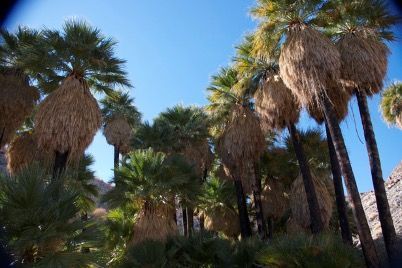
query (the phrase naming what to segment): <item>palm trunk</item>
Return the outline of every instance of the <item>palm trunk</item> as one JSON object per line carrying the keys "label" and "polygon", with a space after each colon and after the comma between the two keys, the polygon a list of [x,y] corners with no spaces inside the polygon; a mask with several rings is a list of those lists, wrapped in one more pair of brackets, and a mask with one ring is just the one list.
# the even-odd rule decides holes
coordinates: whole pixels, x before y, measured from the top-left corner
{"label": "palm trunk", "polygon": [[298,132],[294,124],[289,124],[288,129],[291,136],[295,151],[296,156],[299,164],[305,190],[310,214],[311,232],[314,234],[320,233],[324,228],[322,220],[318,201],[311,173]]}
{"label": "palm trunk", "polygon": [[65,170],[69,153],[68,151],[61,153],[57,151],[55,153],[55,158],[53,172],[53,178],[54,180],[58,178],[64,170]]}
{"label": "palm trunk", "polygon": [[187,236],[187,212],[185,207],[182,207],[182,212],[183,228],[183,234],[186,238]]}
{"label": "palm trunk", "polygon": [[255,176],[255,180],[252,186],[253,190],[254,201],[255,207],[257,224],[259,236],[263,239],[266,239],[267,237],[266,223],[265,222],[264,216],[261,199],[261,179],[260,168],[257,162],[254,165]]}
{"label": "palm trunk", "polygon": [[[205,230],[204,224],[205,222],[205,217],[203,213],[199,216],[199,222],[200,230],[203,231]],[[203,184],[206,181],[208,173],[208,170],[205,168],[203,173],[202,182]]]}
{"label": "palm trunk", "polygon": [[119,158],[120,152],[119,147],[118,145],[114,145],[114,174],[116,177],[116,170],[118,169],[119,165]]}
{"label": "palm trunk", "polygon": [[3,127],[3,128],[0,135],[0,144],[1,146],[2,142],[4,135],[5,131],[5,127]]}
{"label": "palm trunk", "polygon": [[242,238],[246,238],[251,236],[251,230],[250,223],[247,210],[246,200],[241,182],[240,180],[234,179],[234,182],[236,191],[237,203],[239,214],[239,219],[241,232],[241,236]]}
{"label": "palm trunk", "polygon": [[386,192],[382,172],[381,164],[378,149],[372,124],[367,102],[367,97],[365,91],[355,90],[355,94],[357,98],[359,110],[363,127],[369,159],[372,178],[380,222],[386,249],[390,262],[392,263],[396,261],[398,257],[398,252],[396,245],[397,241],[396,234],[390,210]]}
{"label": "palm trunk", "polygon": [[344,243],[352,245],[353,241],[352,240],[352,235],[349,224],[347,216],[346,204],[343,186],[342,183],[342,178],[339,163],[336,156],[336,152],[328,126],[327,122],[325,122],[325,126],[328,146],[331,166],[332,173],[333,177],[333,181],[335,193],[338,216],[341,233]]}
{"label": "palm trunk", "polygon": [[320,103],[323,108],[325,116],[330,132],[336,152],[338,160],[345,183],[347,189],[352,202],[353,213],[356,220],[357,227],[367,267],[380,267],[379,261],[375,247],[361,201],[354,175],[341,130],[332,105],[328,99],[323,96]]}
{"label": "palm trunk", "polygon": [[194,213],[194,212],[192,208],[191,207],[187,207],[186,212],[187,210],[187,233],[189,237],[192,236],[193,232],[194,220],[193,221]]}
{"label": "palm trunk", "polygon": [[[87,222],[88,220],[88,215],[87,213],[83,213],[81,216],[81,220],[84,222]],[[90,248],[88,247],[82,247],[81,250],[81,252],[86,254],[90,253]],[[83,234],[86,230],[84,227],[82,230]]]}

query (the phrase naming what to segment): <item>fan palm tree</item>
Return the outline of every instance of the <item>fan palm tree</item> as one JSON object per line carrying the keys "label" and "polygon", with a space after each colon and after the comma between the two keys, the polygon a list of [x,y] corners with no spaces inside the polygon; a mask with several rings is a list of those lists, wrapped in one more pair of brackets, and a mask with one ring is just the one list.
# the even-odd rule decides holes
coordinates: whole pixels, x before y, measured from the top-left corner
{"label": "fan palm tree", "polygon": [[171,203],[172,197],[178,197],[184,203],[189,205],[193,203],[198,196],[199,188],[199,184],[191,166],[178,156],[168,157],[165,154],[148,149],[149,150],[138,150],[129,153],[126,160],[122,162],[122,166],[117,170],[117,175],[113,180],[116,186],[104,197],[109,201],[112,206],[125,206],[131,204],[137,204],[140,210],[134,227],[132,241],[134,243],[139,243],[145,240],[165,240],[167,237],[176,233],[176,228],[175,224],[170,216],[173,208]]}
{"label": "fan palm tree", "polygon": [[255,202],[258,230],[261,237],[265,237],[266,233],[261,201],[261,188],[259,172],[259,161],[261,156],[265,149],[265,138],[262,132],[258,118],[250,108],[251,104],[248,98],[240,94],[233,88],[239,86],[238,73],[234,68],[222,68],[218,75],[212,77],[211,85],[207,90],[211,92],[209,99],[211,103],[206,108],[212,115],[213,124],[216,126],[215,133],[219,133],[216,149],[225,167],[226,167],[234,181],[237,195],[239,215],[242,237],[249,237],[251,233],[244,191],[248,192],[250,188],[253,192]]}
{"label": "fan palm tree", "polygon": [[[384,41],[391,41],[395,39],[390,28],[396,23],[398,18],[390,14],[389,9],[382,0],[339,1],[335,0],[328,3],[324,8],[326,16],[331,18],[327,27],[337,32],[333,36],[341,56],[341,78],[357,99],[368,153],[378,212],[387,252],[391,263],[395,261],[398,256],[398,252],[396,247],[397,239],[385,188],[379,154],[367,101],[367,97],[378,93],[382,88],[384,79],[387,69],[387,59],[389,50]],[[332,14],[336,12],[336,17]]]}
{"label": "fan palm tree", "polygon": [[114,169],[118,168],[120,152],[125,154],[130,151],[130,143],[133,133],[133,129],[137,128],[141,119],[141,115],[133,104],[133,100],[128,94],[121,91],[117,91],[112,95],[108,95],[103,99],[101,101],[102,108],[101,110],[103,118],[103,132],[108,143],[114,146]]}
{"label": "fan palm tree", "polygon": [[[78,197],[77,193],[65,188],[63,179],[49,183],[50,177],[42,167],[34,165],[20,171],[16,176],[10,177],[1,176],[0,181],[1,194],[0,204],[2,228],[5,232],[5,239],[14,256],[16,264],[50,267],[71,267],[94,264],[91,255],[81,254],[80,248],[99,246],[95,243],[100,237],[96,225],[89,221],[84,223],[76,217],[79,210],[76,202]],[[86,232],[80,232],[85,227]]]}
{"label": "fan palm tree", "polygon": [[382,96],[381,105],[380,105],[382,113],[384,119],[387,123],[395,125],[402,129],[402,82],[396,82],[390,86],[383,92]]}
{"label": "fan palm tree", "polygon": [[375,247],[365,215],[354,175],[344,141],[334,109],[334,101],[329,99],[338,95],[328,93],[334,90],[344,90],[337,85],[340,78],[341,57],[338,51],[328,38],[314,28],[316,17],[325,1],[320,0],[308,1],[296,1],[280,0],[274,1],[260,0],[251,13],[261,19],[256,45],[263,43],[264,53],[271,54],[274,48],[281,47],[279,62],[280,74],[284,83],[297,97],[301,104],[306,107],[312,103],[317,104],[324,114],[331,134],[347,189],[352,200],[354,213],[357,223],[358,231],[366,261],[368,267],[379,267],[379,262]]}
{"label": "fan palm tree", "polygon": [[32,70],[30,65],[27,65],[21,62],[26,52],[37,44],[40,37],[40,33],[36,31],[25,28],[19,27],[14,35],[5,30],[0,30],[0,95],[2,96],[0,102],[0,148],[11,141],[16,131],[23,123],[26,117],[30,115],[39,97],[39,93],[37,89],[30,85],[29,76]]}
{"label": "fan palm tree", "polygon": [[35,115],[35,132],[37,136],[39,148],[55,156],[54,165],[55,176],[64,169],[67,161],[74,161],[82,156],[85,149],[91,142],[101,123],[101,113],[97,102],[90,91],[111,94],[112,88],[116,85],[130,86],[130,84],[126,77],[126,72],[122,69],[125,61],[115,57],[114,49],[116,44],[113,40],[102,35],[99,30],[81,21],[68,21],[64,24],[62,32],[54,30],[44,30],[44,46],[26,56],[25,62],[42,64],[42,55],[44,49],[49,60],[48,69],[55,71],[48,73],[39,73],[36,78],[40,87],[49,94],[41,103]]}
{"label": "fan palm tree", "polygon": [[242,45],[238,47],[238,56],[236,57],[237,67],[244,79],[250,79],[249,85],[253,82],[256,86],[248,86],[249,93],[254,94],[256,110],[260,117],[263,128],[267,131],[281,131],[286,127],[291,135],[303,180],[308,202],[310,214],[311,229],[312,233],[319,233],[324,227],[321,219],[319,206],[309,166],[307,162],[297,129],[295,125],[299,119],[300,113],[299,105],[296,99],[288,88],[284,84],[278,74],[278,67],[275,61],[270,61],[263,57],[251,57],[253,36],[249,36]]}

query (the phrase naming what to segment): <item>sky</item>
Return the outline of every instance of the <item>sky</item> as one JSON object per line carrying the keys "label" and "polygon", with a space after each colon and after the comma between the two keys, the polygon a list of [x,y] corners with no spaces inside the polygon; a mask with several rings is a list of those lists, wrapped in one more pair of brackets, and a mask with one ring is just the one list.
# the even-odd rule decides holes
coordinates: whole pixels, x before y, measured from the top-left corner
{"label": "sky", "polygon": [[[210,76],[217,72],[219,68],[227,65],[234,55],[236,45],[240,43],[245,34],[254,30],[257,23],[247,14],[251,7],[255,4],[255,0],[186,0],[121,0],[117,1],[79,0],[62,1],[46,0],[37,1],[27,0],[19,3],[6,22],[6,28],[13,31],[19,25],[37,28],[45,27],[59,30],[65,20],[74,18],[83,19],[101,30],[104,35],[114,38],[118,43],[116,51],[117,56],[127,60],[126,69],[134,87],[130,91],[131,96],[135,98],[135,104],[143,115],[144,120],[151,120],[167,108],[176,104],[193,105],[206,105],[206,89],[209,83]],[[342,124],[342,129],[360,192],[373,189],[367,153],[356,100],[352,99],[348,118]],[[382,119],[379,109],[380,96],[376,95],[368,101],[381,159],[384,178],[388,177],[393,169],[402,160],[402,131],[388,126]],[[107,144],[100,130],[87,150],[96,158],[93,167],[97,176],[105,181],[109,181],[113,174],[113,147]],[[395,31],[399,41],[390,44],[391,53],[385,84],[402,79],[402,31],[399,27]],[[304,129],[317,126],[305,113],[299,123],[298,127]]]}

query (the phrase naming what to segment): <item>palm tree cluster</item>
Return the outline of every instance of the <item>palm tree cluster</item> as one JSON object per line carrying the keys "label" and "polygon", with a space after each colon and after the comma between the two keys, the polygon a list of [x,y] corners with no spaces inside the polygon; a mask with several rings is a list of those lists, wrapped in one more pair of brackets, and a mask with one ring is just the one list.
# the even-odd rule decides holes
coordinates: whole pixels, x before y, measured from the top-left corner
{"label": "palm tree cluster", "polygon": [[[0,175],[0,249],[18,265],[56,267],[272,267],[347,267],[363,265],[360,250],[355,247],[352,235],[359,243],[367,267],[380,267],[380,262],[364,211],[340,125],[347,116],[349,100],[356,95],[362,123],[387,259],[393,268],[402,262],[385,189],[379,154],[366,98],[382,92],[389,51],[386,42],[395,40],[391,28],[399,19],[392,15],[382,0],[258,0],[250,12],[258,20],[257,28],[236,47],[236,54],[231,63],[212,76],[208,89],[208,103],[204,107],[177,105],[166,109],[150,122],[141,120],[141,115],[127,90],[131,85],[124,67],[125,61],[115,56],[115,41],[83,21],[67,21],[61,30],[19,28],[14,34],[2,29],[0,50],[0,147],[7,150],[9,175]],[[112,189],[99,198],[106,207],[95,209],[98,190],[93,183],[94,173],[90,168],[93,158],[84,152],[100,128],[114,151]],[[402,106],[401,83],[395,83],[382,93],[381,109],[386,122],[401,127]],[[304,111],[320,126],[303,130],[297,125]],[[343,182],[350,200],[350,206],[346,203]]]}

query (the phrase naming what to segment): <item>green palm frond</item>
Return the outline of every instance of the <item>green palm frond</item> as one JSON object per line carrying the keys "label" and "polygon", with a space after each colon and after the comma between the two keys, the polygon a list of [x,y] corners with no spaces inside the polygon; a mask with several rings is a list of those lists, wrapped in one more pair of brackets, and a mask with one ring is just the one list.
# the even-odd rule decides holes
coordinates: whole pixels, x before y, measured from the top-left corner
{"label": "green palm frond", "polygon": [[170,204],[173,197],[177,196],[184,202],[193,202],[197,198],[199,185],[197,176],[194,173],[192,168],[184,159],[179,156],[166,157],[166,155],[160,152],[155,152],[151,149],[146,150],[139,150],[131,152],[117,171],[116,177],[113,180],[116,186],[111,191],[106,194],[105,198],[112,206],[116,206],[136,203],[141,204],[145,201],[150,201],[161,204]]}
{"label": "green palm frond", "polygon": [[392,124],[396,124],[396,120],[398,116],[402,118],[402,83],[400,82],[396,82],[389,86],[382,94],[382,99],[380,105],[381,111],[384,119],[387,123]]}
{"label": "green palm frond", "polygon": [[141,119],[141,114],[138,110],[134,104],[134,99],[130,97],[128,92],[119,91],[115,91],[110,95],[106,95],[106,97],[100,101],[102,108],[101,110],[104,122],[107,122],[113,118],[117,117],[121,117],[126,119],[129,124],[134,128],[138,127],[140,123]]}
{"label": "green palm frond", "polygon": [[[83,222],[77,216],[79,212],[79,208],[77,204],[79,195],[75,192],[64,187],[65,178],[61,177],[57,180],[50,181],[50,175],[40,166],[34,165],[23,170],[14,177],[0,176],[0,206],[2,227],[5,231],[5,239],[17,262],[35,266],[50,267],[46,265],[59,263],[61,267],[71,267],[78,263],[82,266],[87,266],[93,262],[89,256],[81,253],[81,247],[99,247],[98,240],[101,236],[97,225],[91,221]],[[82,232],[83,228],[87,231]]]}

